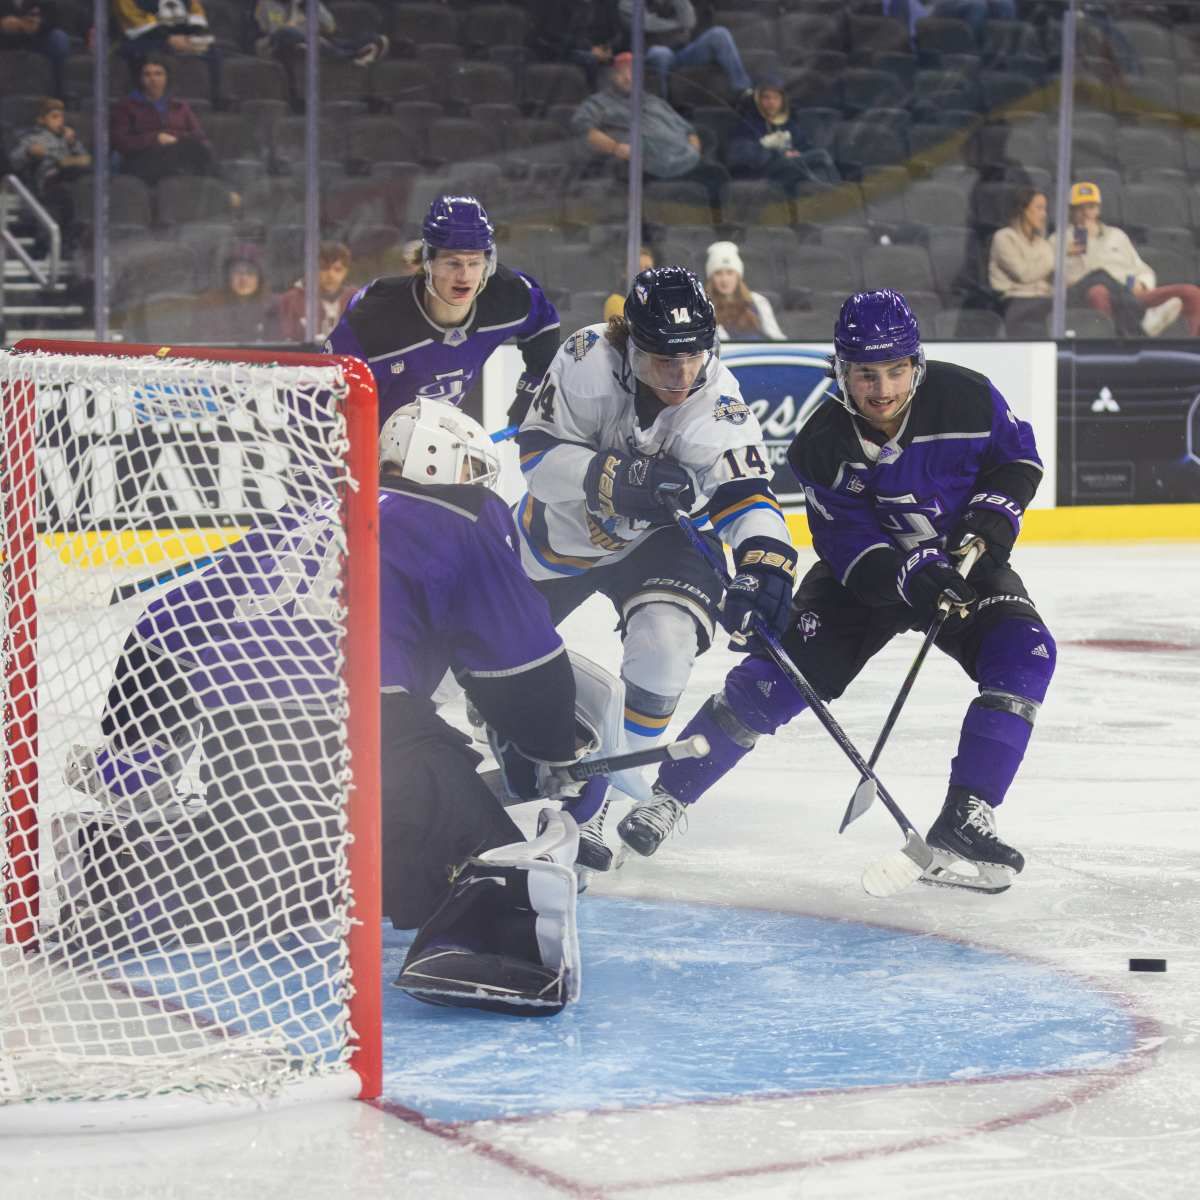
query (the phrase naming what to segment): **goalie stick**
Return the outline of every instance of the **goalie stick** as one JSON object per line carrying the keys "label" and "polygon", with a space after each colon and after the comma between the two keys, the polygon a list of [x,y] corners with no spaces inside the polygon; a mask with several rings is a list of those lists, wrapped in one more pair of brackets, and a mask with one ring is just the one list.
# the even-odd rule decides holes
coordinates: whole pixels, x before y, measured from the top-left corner
{"label": "goalie stick", "polygon": [[[585,760],[556,769],[553,773],[554,780],[562,786],[583,782],[598,776],[606,776],[637,767],[660,763],[669,759],[704,758],[709,752],[709,742],[701,734],[674,742],[646,749]],[[499,780],[501,772],[498,767],[480,774],[494,794],[501,795]],[[525,801],[513,800],[509,804],[521,803]]]}
{"label": "goalie stick", "polygon": [[[894,895],[918,880],[934,861],[932,852],[841,727],[824,702],[789,657],[772,630],[756,615],[751,628],[774,663],[800,693],[825,729],[864,777],[874,782],[881,800],[905,834],[905,847],[869,865],[862,874],[862,886],[870,895],[882,898]],[[674,496],[664,495],[663,500],[676,524],[726,587],[731,583],[724,563],[695,529],[687,513],[674,506]]]}
{"label": "goalie stick", "polygon": [[[867,764],[873,768],[878,760],[932,645],[940,633],[950,613],[950,604],[944,601],[939,604],[939,612],[930,626],[895,699],[873,748]],[[838,831],[842,833],[855,820],[870,808],[875,798],[875,780],[864,775],[856,788],[847,807]],[[966,577],[984,550],[984,543],[977,538],[962,556],[957,566],[960,576]]]}

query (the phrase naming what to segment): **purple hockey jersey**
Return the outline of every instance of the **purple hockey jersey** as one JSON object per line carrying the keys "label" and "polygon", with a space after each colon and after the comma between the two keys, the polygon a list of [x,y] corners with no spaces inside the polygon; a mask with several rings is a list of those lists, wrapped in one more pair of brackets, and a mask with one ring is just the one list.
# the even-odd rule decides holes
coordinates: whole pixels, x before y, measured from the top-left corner
{"label": "purple hockey jersey", "polygon": [[1016,417],[999,391],[983,375],[948,363],[931,361],[898,434],[886,442],[873,440],[836,399],[828,398],[797,435],[788,451],[788,462],[803,488],[815,551],[840,581],[864,598],[878,603],[897,602],[895,579],[901,555],[919,547],[943,547],[971,500],[982,489],[1004,493],[1023,511],[1035,493],[1043,471],[1030,424]]}
{"label": "purple hockey jersey", "polygon": [[467,321],[462,326],[441,327],[429,317],[422,302],[425,286],[423,276],[382,277],[358,290],[324,347],[327,352],[350,355],[366,361],[376,379],[379,395],[379,418],[381,425],[398,407],[422,397],[460,405],[487,358],[501,344],[515,337],[524,357],[526,373],[539,381],[559,347],[559,315],[533,278],[500,265],[477,298]]}

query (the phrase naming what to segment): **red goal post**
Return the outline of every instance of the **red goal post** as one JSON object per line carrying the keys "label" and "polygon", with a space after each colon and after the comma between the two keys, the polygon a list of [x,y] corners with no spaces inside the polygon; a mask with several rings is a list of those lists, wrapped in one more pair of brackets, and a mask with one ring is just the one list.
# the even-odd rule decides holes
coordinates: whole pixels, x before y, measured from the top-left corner
{"label": "red goal post", "polygon": [[[296,1095],[377,1097],[381,1087],[381,915],[380,908],[377,392],[366,364],[347,356],[25,339],[0,358],[0,472],[4,769],[0,967],[0,1130],[71,1126],[70,1101],[94,1123],[157,1125],[244,1095],[256,1106]],[[249,781],[278,780],[277,767],[237,776],[240,814],[219,828],[203,787],[190,796],[179,782],[170,812],[116,816],[114,805],[63,787],[64,740],[96,738],[115,654],[146,603],[172,589],[172,579],[116,605],[113,583],[171,575],[174,563],[209,556],[294,507],[293,477],[340,515],[334,600],[337,679],[306,682],[313,694],[330,698],[320,800],[331,807],[305,825],[289,808],[312,813],[276,782],[261,799],[272,825],[229,852],[219,845],[223,833],[253,825]],[[337,884],[313,884],[317,863],[335,864]],[[316,755],[311,743],[279,749],[282,759]],[[289,893],[270,873],[282,857]],[[218,866],[196,885],[201,863]],[[297,962],[295,993],[284,975]],[[116,1028],[112,1046],[96,1032]],[[256,1075],[255,1054],[271,1064]],[[270,726],[288,738],[288,720]]]}

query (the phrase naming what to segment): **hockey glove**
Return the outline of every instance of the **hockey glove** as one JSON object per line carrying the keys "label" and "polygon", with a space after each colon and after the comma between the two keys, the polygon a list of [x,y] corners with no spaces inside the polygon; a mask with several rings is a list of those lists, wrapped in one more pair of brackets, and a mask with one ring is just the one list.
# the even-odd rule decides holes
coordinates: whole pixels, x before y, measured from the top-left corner
{"label": "hockey glove", "polygon": [[690,511],[695,502],[694,486],[686,469],[670,458],[648,458],[612,449],[599,452],[590,463],[584,482],[586,504],[590,512],[603,520],[616,516],[657,525],[671,524],[673,520],[670,509],[674,507]]}
{"label": "hockey glove", "polygon": [[936,615],[942,602],[947,603],[952,611],[963,617],[978,598],[974,589],[961,577],[943,552],[932,547],[914,551],[902,562],[897,578],[897,587],[902,599],[913,609],[923,625],[930,624]]}
{"label": "hockey glove", "polygon": [[523,372],[518,380],[514,398],[507,412],[507,424],[520,426],[524,422],[530,407],[540,388],[542,377],[530,372]]}
{"label": "hockey glove", "polygon": [[731,634],[749,634],[756,616],[776,634],[782,635],[789,622],[797,556],[793,546],[779,540],[761,536],[746,539],[738,548],[736,575],[727,588],[720,606],[719,614],[722,625]]}
{"label": "hockey glove", "polygon": [[1000,493],[981,492],[972,497],[958,525],[949,539],[947,548],[953,556],[962,556],[974,540],[983,540],[986,551],[997,565],[1006,565],[1020,528],[1023,512],[1016,501]]}

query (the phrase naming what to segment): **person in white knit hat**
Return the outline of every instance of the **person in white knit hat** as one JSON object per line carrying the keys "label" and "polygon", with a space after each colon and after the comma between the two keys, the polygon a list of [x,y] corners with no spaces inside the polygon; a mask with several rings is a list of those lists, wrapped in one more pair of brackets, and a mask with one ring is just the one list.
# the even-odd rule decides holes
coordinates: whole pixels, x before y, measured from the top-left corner
{"label": "person in white knit hat", "polygon": [[776,320],[771,303],[765,296],[749,289],[744,278],[744,265],[736,244],[728,241],[717,241],[708,246],[706,261],[706,289],[715,308],[718,324],[717,335],[722,341],[759,340],[787,340]]}

